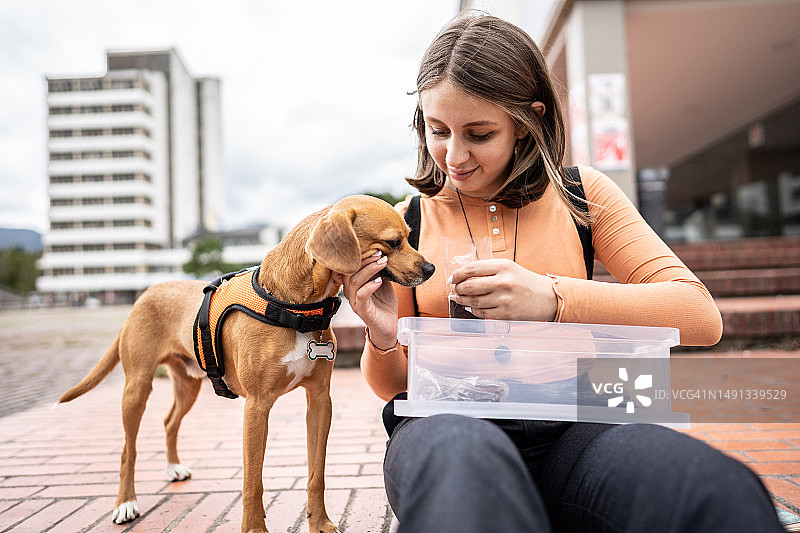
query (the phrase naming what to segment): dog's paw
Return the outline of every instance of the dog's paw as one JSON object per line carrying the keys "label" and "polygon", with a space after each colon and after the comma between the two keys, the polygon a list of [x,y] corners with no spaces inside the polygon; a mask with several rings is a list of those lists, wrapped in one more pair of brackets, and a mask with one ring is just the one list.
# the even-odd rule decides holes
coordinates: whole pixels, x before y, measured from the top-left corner
{"label": "dog's paw", "polygon": [[178,463],[168,463],[167,468],[167,476],[170,481],[180,481],[185,480],[191,478],[191,471],[187,468]]}
{"label": "dog's paw", "polygon": [[326,520],[321,523],[313,525],[309,523],[309,533],[341,533],[338,527],[329,520]]}
{"label": "dog's paw", "polygon": [[141,515],[138,506],[136,499],[121,504],[121,505],[114,509],[111,520],[117,524],[122,524],[130,521]]}

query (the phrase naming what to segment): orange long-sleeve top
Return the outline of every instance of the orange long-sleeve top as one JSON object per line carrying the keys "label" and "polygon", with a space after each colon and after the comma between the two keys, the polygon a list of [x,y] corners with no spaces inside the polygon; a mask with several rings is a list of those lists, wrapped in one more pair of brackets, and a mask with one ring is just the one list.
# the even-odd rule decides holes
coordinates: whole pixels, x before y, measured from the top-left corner
{"label": "orange long-sleeve top", "polygon": [[[630,200],[610,178],[590,167],[580,167],[581,180],[588,200],[595,257],[621,283],[611,283],[588,280],[580,240],[571,215],[552,187],[548,187],[542,198],[518,210],[461,195],[464,212],[455,191],[446,187],[433,197],[423,197],[420,202],[422,222],[419,251],[436,266],[435,274],[416,289],[419,316],[444,317],[449,316],[444,248],[451,248],[454,241],[470,243],[469,230],[477,243],[491,241],[492,257],[512,259],[516,248],[516,262],[531,271],[553,277],[559,305],[556,320],[562,322],[674,327],[680,331],[681,343],[687,345],[709,345],[717,343],[722,333],[721,316],[708,290],[646,223]],[[405,389],[407,362],[402,346],[383,353],[366,341],[362,361],[365,378],[376,394],[386,399]],[[411,289],[395,285],[400,317],[414,314]],[[407,201],[397,207],[404,214]]]}

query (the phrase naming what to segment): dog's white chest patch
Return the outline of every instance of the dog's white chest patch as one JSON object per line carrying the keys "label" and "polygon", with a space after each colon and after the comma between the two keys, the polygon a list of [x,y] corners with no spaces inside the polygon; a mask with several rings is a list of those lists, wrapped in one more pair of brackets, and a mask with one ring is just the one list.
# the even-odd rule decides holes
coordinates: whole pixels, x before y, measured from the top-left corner
{"label": "dog's white chest patch", "polygon": [[291,382],[287,388],[287,392],[293,389],[304,378],[311,374],[316,362],[308,357],[308,347],[310,343],[314,342],[313,332],[305,333],[296,332],[296,342],[293,350],[283,357],[281,361],[287,368],[288,375],[291,376]]}

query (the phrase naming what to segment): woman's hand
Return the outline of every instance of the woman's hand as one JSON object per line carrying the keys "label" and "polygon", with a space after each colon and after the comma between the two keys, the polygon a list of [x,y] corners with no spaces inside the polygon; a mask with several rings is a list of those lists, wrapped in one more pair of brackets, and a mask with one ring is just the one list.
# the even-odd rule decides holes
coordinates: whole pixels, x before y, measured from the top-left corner
{"label": "woman's hand", "polygon": [[558,303],[551,278],[530,271],[507,259],[476,260],[454,271],[451,282],[455,284],[454,291],[449,297],[461,305],[467,306],[474,315],[480,318],[514,320],[552,321],[556,315]]}
{"label": "woman's hand", "polygon": [[387,257],[379,252],[363,260],[361,269],[350,276],[343,276],[343,293],[348,300],[353,310],[362,320],[369,330],[370,341],[379,349],[389,349],[396,345],[397,339],[398,302],[395,293],[388,280],[376,276],[386,265]]}

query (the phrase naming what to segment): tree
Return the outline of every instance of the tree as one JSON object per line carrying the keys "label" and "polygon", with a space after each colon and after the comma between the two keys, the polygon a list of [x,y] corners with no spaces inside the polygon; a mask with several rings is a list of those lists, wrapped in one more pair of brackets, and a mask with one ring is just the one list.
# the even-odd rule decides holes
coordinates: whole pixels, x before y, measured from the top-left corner
{"label": "tree", "polygon": [[40,254],[26,251],[20,247],[13,247],[4,250],[0,250],[0,285],[4,286],[22,295],[26,295],[30,292],[35,291],[38,272],[36,262]]}
{"label": "tree", "polygon": [[223,262],[223,244],[220,238],[212,237],[206,237],[195,241],[192,247],[191,259],[183,265],[183,271],[199,278],[208,277],[211,275],[217,275],[241,269],[240,265]]}
{"label": "tree", "polygon": [[364,194],[378,198],[383,200],[393,206],[405,200],[406,194],[396,195],[390,192],[365,192]]}

